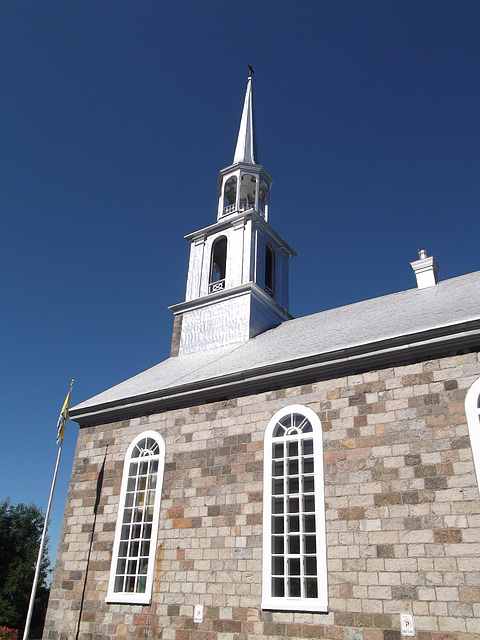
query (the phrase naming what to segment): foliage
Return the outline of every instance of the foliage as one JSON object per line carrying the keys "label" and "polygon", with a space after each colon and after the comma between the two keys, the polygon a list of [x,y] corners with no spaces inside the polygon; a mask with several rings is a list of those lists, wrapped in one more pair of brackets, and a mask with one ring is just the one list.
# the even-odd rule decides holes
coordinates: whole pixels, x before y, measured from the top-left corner
{"label": "foliage", "polygon": [[[41,539],[44,521],[44,517],[40,509],[32,504],[28,505],[20,504],[13,506],[8,499],[0,503],[0,624],[19,629],[19,635],[22,633],[26,619],[35,570],[35,566]],[[41,630],[45,616],[49,590],[46,584],[46,579],[49,572],[50,561],[45,552],[40,572],[34,610],[31,624],[32,634],[41,635]]]}
{"label": "foliage", "polygon": [[2,626],[0,626],[0,638],[9,638],[15,636],[16,636],[16,630],[8,627]]}

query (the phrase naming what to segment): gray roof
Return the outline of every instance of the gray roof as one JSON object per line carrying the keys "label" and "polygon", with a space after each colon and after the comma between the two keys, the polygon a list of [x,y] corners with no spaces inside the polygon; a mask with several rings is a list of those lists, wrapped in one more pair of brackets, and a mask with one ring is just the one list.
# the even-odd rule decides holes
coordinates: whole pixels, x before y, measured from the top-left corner
{"label": "gray roof", "polygon": [[290,320],[243,343],[170,358],[139,374],[75,406],[70,411],[70,417],[83,425],[197,403],[289,384],[295,384],[368,366],[380,366],[400,361],[480,344],[480,271],[472,273],[443,281],[434,286],[423,289],[413,289],[368,300]]}

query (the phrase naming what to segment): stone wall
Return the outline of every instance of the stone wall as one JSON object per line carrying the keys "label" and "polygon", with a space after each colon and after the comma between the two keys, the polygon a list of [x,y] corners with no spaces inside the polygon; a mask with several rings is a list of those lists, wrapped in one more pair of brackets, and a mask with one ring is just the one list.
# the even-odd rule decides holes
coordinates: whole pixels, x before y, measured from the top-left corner
{"label": "stone wall", "polygon": [[[472,640],[480,638],[480,502],[465,417],[464,400],[468,388],[480,374],[479,355],[470,353],[319,382],[80,430],[44,636],[44,640],[111,640],[119,638],[162,638],[166,640],[268,640],[275,638],[329,638],[333,640],[401,640],[399,613],[413,613],[418,640]],[[261,612],[263,436],[268,421],[276,411],[295,402],[314,409],[322,420],[324,445],[329,602],[329,614]],[[166,460],[153,597],[151,606],[105,604],[124,455],[133,437],[149,428],[157,431],[166,443]],[[193,623],[194,604],[204,604],[204,623]]]}

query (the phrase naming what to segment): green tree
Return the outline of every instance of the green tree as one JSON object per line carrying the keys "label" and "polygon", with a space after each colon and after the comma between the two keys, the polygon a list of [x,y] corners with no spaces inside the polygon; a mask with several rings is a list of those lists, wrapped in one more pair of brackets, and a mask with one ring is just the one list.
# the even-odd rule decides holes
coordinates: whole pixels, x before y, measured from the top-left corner
{"label": "green tree", "polygon": [[[0,504],[0,625],[16,628],[22,633],[25,624],[34,576],[36,563],[44,522],[44,516],[39,508],[32,504],[28,505],[20,504],[13,506],[8,498]],[[49,572],[50,560],[45,552],[40,572],[34,610],[32,618],[30,637],[40,637],[45,617],[49,590],[46,584],[46,579]]]}

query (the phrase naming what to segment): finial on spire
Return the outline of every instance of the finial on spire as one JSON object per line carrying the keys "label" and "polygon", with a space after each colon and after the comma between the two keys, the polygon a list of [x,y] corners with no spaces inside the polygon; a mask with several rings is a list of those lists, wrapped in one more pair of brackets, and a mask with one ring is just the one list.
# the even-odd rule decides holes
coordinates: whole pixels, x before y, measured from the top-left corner
{"label": "finial on spire", "polygon": [[249,70],[249,76],[247,77],[251,78],[254,73],[254,72],[253,68],[251,64],[248,64]]}

